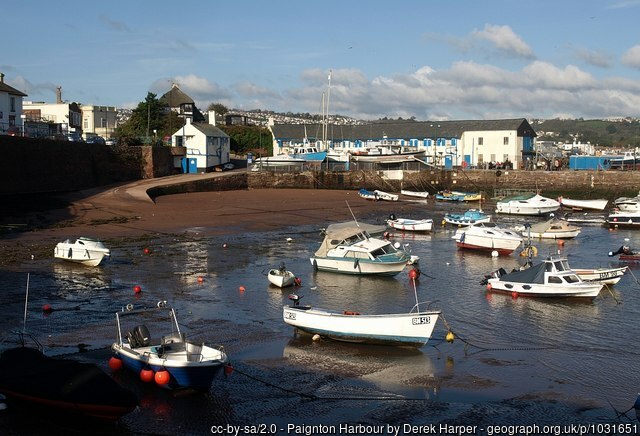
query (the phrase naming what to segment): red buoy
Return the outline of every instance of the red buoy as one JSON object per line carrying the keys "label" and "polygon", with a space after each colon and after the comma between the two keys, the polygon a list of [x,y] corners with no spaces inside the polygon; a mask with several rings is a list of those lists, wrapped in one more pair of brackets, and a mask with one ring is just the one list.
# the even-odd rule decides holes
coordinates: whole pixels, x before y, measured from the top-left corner
{"label": "red buoy", "polygon": [[117,371],[121,369],[123,364],[121,359],[115,356],[110,358],[108,363],[109,367],[112,371]]}
{"label": "red buoy", "polygon": [[170,380],[170,376],[169,372],[165,369],[162,369],[156,372],[154,377],[156,384],[160,385],[164,385],[168,384]]}
{"label": "red buoy", "polygon": [[134,292],[135,293],[137,294],[142,292],[142,290],[141,286],[137,285],[136,284],[133,288]]}
{"label": "red buoy", "polygon": [[301,279],[297,277],[294,280],[295,287],[296,286],[301,286]]}
{"label": "red buoy", "polygon": [[49,304],[45,304],[42,308],[42,311],[46,314],[50,313],[54,310],[53,309]]}
{"label": "red buoy", "polygon": [[140,372],[140,378],[142,382],[148,383],[154,380],[154,372],[152,369],[148,368],[143,368]]}
{"label": "red buoy", "polygon": [[224,366],[224,372],[225,376],[230,376],[233,372],[234,370],[230,363]]}
{"label": "red buoy", "polygon": [[242,292],[240,293],[245,292],[245,290],[246,290],[244,286],[240,286],[239,289],[239,291]]}
{"label": "red buoy", "polygon": [[420,272],[416,269],[415,268],[408,271],[408,273],[409,277],[414,280],[418,278],[420,276]]}
{"label": "red buoy", "polygon": [[146,254],[150,254],[151,252],[152,251],[148,248],[144,248],[143,252]]}
{"label": "red buoy", "polygon": [[200,275],[197,279],[198,284],[199,283],[203,283],[204,282],[204,278],[201,276]]}
{"label": "red buoy", "polygon": [[511,294],[513,299],[518,298],[518,292],[514,291]]}
{"label": "red buoy", "polygon": [[488,291],[492,290],[492,286],[489,282],[486,286],[486,288]]}

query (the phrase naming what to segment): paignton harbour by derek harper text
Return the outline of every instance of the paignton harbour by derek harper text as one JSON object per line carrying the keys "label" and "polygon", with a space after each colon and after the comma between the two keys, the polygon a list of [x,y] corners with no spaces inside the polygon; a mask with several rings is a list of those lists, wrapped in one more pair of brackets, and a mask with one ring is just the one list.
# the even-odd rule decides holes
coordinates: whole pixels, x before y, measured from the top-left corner
{"label": "paignton harbour by derek harper text", "polygon": [[309,436],[316,435],[354,435],[358,434],[375,435],[391,435],[395,436],[408,435],[454,435],[458,436],[471,435],[482,435],[490,436],[505,435],[509,436],[550,435],[556,436],[563,435],[620,434],[637,434],[639,429],[637,424],[625,423],[598,423],[595,424],[539,425],[464,425],[434,424],[416,425],[412,424],[394,425],[390,424],[378,425],[350,424],[328,425],[306,425],[290,424],[284,427],[273,424],[241,425],[220,425],[211,427],[211,434],[240,436],[256,434],[274,435],[278,434],[301,435]]}

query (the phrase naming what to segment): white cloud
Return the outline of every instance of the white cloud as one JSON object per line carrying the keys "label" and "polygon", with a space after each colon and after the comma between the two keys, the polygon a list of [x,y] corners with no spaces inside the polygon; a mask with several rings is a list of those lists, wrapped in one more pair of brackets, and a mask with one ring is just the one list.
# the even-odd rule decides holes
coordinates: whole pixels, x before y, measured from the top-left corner
{"label": "white cloud", "polygon": [[503,26],[486,24],[483,30],[472,32],[472,36],[490,42],[501,52],[508,55],[512,55],[527,59],[531,59],[535,57],[532,49],[517,35],[513,31],[510,26],[504,25]]}
{"label": "white cloud", "polygon": [[637,45],[630,48],[623,56],[621,60],[623,64],[633,68],[640,69],[640,45]]}
{"label": "white cloud", "polygon": [[606,53],[590,50],[582,48],[577,48],[574,52],[577,58],[581,60],[590,65],[603,68],[607,68],[611,67],[612,63],[612,56]]}

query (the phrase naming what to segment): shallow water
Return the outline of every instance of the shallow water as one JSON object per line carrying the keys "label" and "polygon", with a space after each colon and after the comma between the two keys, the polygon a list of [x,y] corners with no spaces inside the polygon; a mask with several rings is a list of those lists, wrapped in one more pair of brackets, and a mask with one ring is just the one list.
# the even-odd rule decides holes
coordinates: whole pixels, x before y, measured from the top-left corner
{"label": "shallow water", "polygon": [[[96,269],[40,258],[16,271],[0,271],[0,332],[22,327],[28,276],[29,306],[26,328],[41,339],[50,355],[72,353],[82,349],[105,349],[115,340],[114,312],[129,303],[152,306],[159,300],[166,300],[178,309],[178,317],[188,334],[211,343],[223,344],[237,368],[258,367],[259,377],[287,383],[276,375],[283,365],[290,370],[312,375],[293,390],[327,398],[344,398],[362,394],[387,398],[429,399],[438,403],[484,403],[516,398],[558,400],[607,415],[606,410],[628,410],[640,389],[639,352],[636,345],[640,307],[639,267],[631,264],[631,270],[614,288],[603,290],[595,300],[513,298],[509,295],[487,292],[480,282],[484,275],[500,267],[509,270],[524,261],[516,253],[498,258],[457,249],[451,237],[456,229],[437,225],[434,234],[395,233],[392,238],[410,247],[421,259],[422,275],[414,286],[406,271],[393,278],[365,278],[313,271],[309,258],[322,239],[317,225],[266,233],[205,237],[202,229],[192,229],[184,235],[112,245],[112,259]],[[445,322],[440,320],[431,343],[419,350],[345,344],[329,341],[312,342],[307,336],[295,337],[293,329],[282,322],[282,307],[291,291],[303,296],[303,303],[328,308],[373,313],[408,311],[418,299],[442,310],[446,323],[459,338],[452,344],[444,342]],[[623,244],[640,247],[640,232],[583,225],[581,235],[560,245],[554,241],[534,241],[540,256],[560,251],[573,267],[596,267],[618,263],[605,254]],[[265,274],[282,262],[302,280],[302,286],[283,290],[270,286]],[[241,402],[234,412],[250,422],[265,422],[270,412]],[[439,204],[416,210],[410,218],[432,217],[439,224],[444,210],[453,206]],[[352,420],[363,419],[371,410],[361,405],[345,416]],[[379,215],[361,218],[368,222],[383,222],[391,206],[383,205]],[[496,222],[512,225],[525,222],[524,218],[496,216]],[[308,424],[326,419],[318,409],[302,419]],[[46,317],[40,308],[46,303],[56,309]],[[133,286],[142,286],[142,294],[134,295]]]}

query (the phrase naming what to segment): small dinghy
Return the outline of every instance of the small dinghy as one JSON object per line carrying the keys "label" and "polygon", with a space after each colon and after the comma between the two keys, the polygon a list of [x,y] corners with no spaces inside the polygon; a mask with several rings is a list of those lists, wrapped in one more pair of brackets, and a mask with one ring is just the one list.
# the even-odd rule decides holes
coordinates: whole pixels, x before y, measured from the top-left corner
{"label": "small dinghy", "polygon": [[275,286],[282,288],[299,284],[299,281],[293,272],[287,270],[283,263],[279,268],[275,269],[270,269],[268,274],[268,278],[269,282]]}

